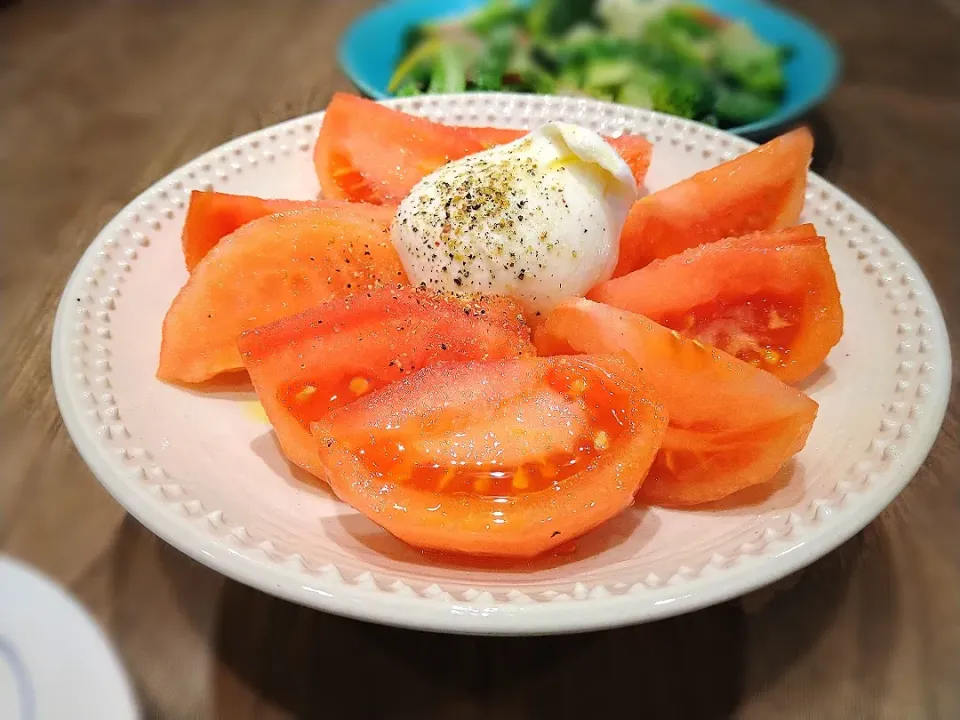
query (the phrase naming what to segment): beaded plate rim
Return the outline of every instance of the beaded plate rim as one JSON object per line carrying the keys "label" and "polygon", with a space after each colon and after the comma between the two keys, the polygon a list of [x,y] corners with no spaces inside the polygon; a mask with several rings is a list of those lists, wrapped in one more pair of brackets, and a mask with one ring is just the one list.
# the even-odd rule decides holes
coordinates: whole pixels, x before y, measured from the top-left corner
{"label": "beaded plate rim", "polygon": [[[192,497],[153,462],[148,451],[132,446],[110,389],[110,314],[122,300],[121,287],[155,232],[168,222],[181,223],[190,189],[220,188],[233,173],[256,172],[257,163],[272,163],[279,155],[310,151],[324,114],[318,111],[233,139],[182,166],[143,192],[106,225],[83,254],[67,284],[57,310],[51,352],[54,387],[66,428],[86,463],[114,498],[153,532],[193,558],[232,578],[280,597],[336,613],[390,624],[443,631],[494,634],[531,634],[596,629],[665,617],[719,602],[770,583],[812,562],[854,535],[883,510],[913,477],[933,444],[945,414],[951,379],[950,347],[941,310],[918,264],[892,233],[858,203],[810,172],[804,215],[848,238],[846,245],[880,293],[895,304],[900,361],[897,385],[884,400],[884,415],[869,448],[831,492],[790,513],[778,527],[767,526],[759,538],[712,556],[699,567],[679,566],[667,576],[651,575],[636,583],[595,584],[576,582],[571,591],[542,590],[532,594],[520,588],[446,588],[435,582],[425,586],[371,572],[349,573],[333,564],[309,568],[298,554],[281,554],[269,540],[257,541],[241,526],[230,525],[222,512]],[[688,120],[592,100],[494,93],[384,100],[385,105],[457,124],[502,124],[505,119],[533,124],[548,118],[602,118],[605,124],[646,134],[652,142],[724,160],[757,146],[752,142]]]}

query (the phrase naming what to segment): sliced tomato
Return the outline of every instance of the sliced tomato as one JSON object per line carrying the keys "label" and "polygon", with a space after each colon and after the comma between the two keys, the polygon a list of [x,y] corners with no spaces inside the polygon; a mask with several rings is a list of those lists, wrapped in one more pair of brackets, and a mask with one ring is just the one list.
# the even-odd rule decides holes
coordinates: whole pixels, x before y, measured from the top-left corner
{"label": "sliced tomato", "polygon": [[418,180],[446,163],[484,149],[484,144],[472,133],[393,110],[375,102],[344,93],[336,93],[327,108],[315,147],[314,160],[323,195],[328,198],[376,203],[397,202],[403,198]]}
{"label": "sliced tomato", "polygon": [[386,288],[333,300],[299,314],[244,333],[239,340],[240,353],[263,407],[276,432],[283,451],[291,461],[321,476],[315,443],[310,436],[310,423],[318,421],[331,411],[436,362],[511,358],[534,353],[519,305],[504,296],[465,298],[418,288]]}
{"label": "sliced tomato", "polygon": [[223,238],[247,223],[263,216],[317,205],[317,201],[300,201],[280,199],[264,199],[258,197],[194,190],[191,195],[182,235],[182,246],[187,269],[191,271],[202,258]]}
{"label": "sliced tomato", "polygon": [[670,256],[701,244],[757,231],[785,228],[796,224],[804,202],[807,170],[814,142],[809,131],[802,127],[777,138],[748,153],[638,200],[631,209],[621,234],[619,260],[614,276],[621,276],[640,268],[656,259]]}
{"label": "sliced tomato", "polygon": [[631,503],[659,446],[667,420],[640,382],[638,370],[630,358],[583,356],[437,364],[336,411],[312,426],[321,459],[336,495],[398,537],[420,548],[490,556],[531,557],[570,541],[616,515]]}
{"label": "sliced tomato", "polygon": [[652,156],[653,146],[644,136],[637,134],[626,134],[616,138],[606,138],[631,169],[632,174],[638,187],[643,185]]}
{"label": "sliced tomato", "polygon": [[508,143],[520,138],[528,132],[527,130],[511,128],[477,127],[458,126],[446,126],[449,127],[455,127],[460,130],[466,132],[470,132],[484,150],[499,145]]}
{"label": "sliced tomato", "polygon": [[381,286],[406,282],[406,276],[389,238],[393,208],[344,204],[308,209],[263,217],[245,225],[221,241],[201,260],[171,305],[164,320],[158,376],[162,380],[190,383],[202,382],[224,372],[243,368],[236,340],[242,332],[307,309],[333,297]]}
{"label": "sliced tomato", "polygon": [[588,295],[590,299],[641,314],[660,324],[771,372],[785,382],[797,382],[817,369],[842,335],[843,316],[836,279],[823,237],[819,237],[811,224],[784,230],[758,233],[703,245],[655,262],[632,273],[601,284]]}
{"label": "sliced tomato", "polygon": [[[336,93],[324,116],[314,154],[314,162],[322,193],[327,198],[374,203],[395,203],[400,201],[420,179],[449,162],[521,137],[526,131],[513,129],[448,126],[388,108],[381,104],[344,93]],[[640,135],[627,135],[610,141],[631,167],[637,182],[641,183],[648,167],[652,145]]]}
{"label": "sliced tomato", "polygon": [[642,379],[661,400],[671,421],[658,457],[638,495],[639,501],[665,505],[691,505],[719,499],[749,486],[766,482],[804,445],[816,415],[817,404],[801,392],[784,384],[771,374],[661,326],[642,316],[585,299],[572,299],[559,305],[536,331],[535,342],[540,352],[629,353],[642,370]]}

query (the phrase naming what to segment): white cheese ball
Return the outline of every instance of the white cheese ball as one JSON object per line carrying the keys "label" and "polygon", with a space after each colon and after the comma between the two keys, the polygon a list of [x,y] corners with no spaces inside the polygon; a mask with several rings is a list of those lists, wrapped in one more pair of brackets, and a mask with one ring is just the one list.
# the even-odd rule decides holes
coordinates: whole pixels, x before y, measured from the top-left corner
{"label": "white cheese ball", "polygon": [[392,228],[392,241],[412,283],[458,292],[476,292],[514,296],[530,313],[545,313],[565,298],[584,295],[597,284],[610,278],[617,264],[621,228],[638,191],[629,167],[610,145],[596,133],[570,124],[553,122],[511,143],[449,163],[421,180],[401,203]]}

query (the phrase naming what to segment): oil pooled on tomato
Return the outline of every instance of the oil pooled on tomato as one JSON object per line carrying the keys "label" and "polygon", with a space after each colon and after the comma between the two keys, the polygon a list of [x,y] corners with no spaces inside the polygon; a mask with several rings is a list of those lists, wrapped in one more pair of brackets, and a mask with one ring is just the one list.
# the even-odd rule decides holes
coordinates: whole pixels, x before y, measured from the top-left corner
{"label": "oil pooled on tomato", "polygon": [[299,421],[304,428],[309,430],[310,423],[320,419],[329,412],[345,405],[366,394],[371,390],[386,383],[382,381],[374,381],[362,375],[355,375],[343,379],[332,388],[328,387],[321,389],[319,385],[308,381],[299,381],[285,384],[278,389],[278,399]]}

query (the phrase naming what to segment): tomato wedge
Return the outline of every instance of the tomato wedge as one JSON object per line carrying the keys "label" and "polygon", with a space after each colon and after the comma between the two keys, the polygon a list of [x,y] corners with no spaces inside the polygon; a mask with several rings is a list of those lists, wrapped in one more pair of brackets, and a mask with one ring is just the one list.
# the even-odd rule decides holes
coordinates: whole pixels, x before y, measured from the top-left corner
{"label": "tomato wedge", "polygon": [[236,340],[242,332],[304,310],[329,299],[378,286],[405,283],[407,277],[388,237],[393,208],[344,204],[308,209],[263,217],[245,225],[227,237],[202,259],[174,300],[164,320],[158,374],[161,380],[197,384],[224,372],[243,368]]}
{"label": "tomato wedge", "polygon": [[416,547],[485,556],[531,557],[570,541],[629,507],[658,449],[667,422],[642,384],[635,364],[625,356],[582,356],[438,364],[335,411],[312,427],[321,459],[338,496],[393,534]]}
{"label": "tomato wedge", "polygon": [[[314,162],[323,196],[328,198],[373,203],[398,203],[420,179],[449,162],[515,139],[527,133],[523,130],[443,125],[389,108],[376,102],[345,93],[336,93],[327,108],[314,151]],[[629,165],[638,183],[642,182],[649,164],[652,145],[641,135],[627,135],[609,140]]]}
{"label": "tomato wedge", "polygon": [[447,162],[482,150],[486,146],[472,133],[393,110],[375,102],[344,93],[336,93],[331,101],[324,116],[314,154],[314,161],[323,195],[328,198],[376,203],[399,202],[418,180]]}
{"label": "tomato wedge", "polygon": [[443,126],[446,127],[452,127],[464,133],[470,133],[479,144],[482,150],[488,149],[497,145],[509,143],[525,135],[528,131],[522,129],[508,128],[480,127],[456,126]]}
{"label": "tomato wedge", "polygon": [[208,191],[193,190],[191,195],[182,235],[182,246],[187,269],[191,271],[204,256],[223,238],[247,223],[267,215],[315,206],[317,201],[300,201],[280,199],[270,199]]}
{"label": "tomato wedge", "polygon": [[819,367],[842,334],[843,316],[836,279],[823,237],[819,237],[811,224],[785,230],[758,233],[703,245],[655,262],[632,273],[601,284],[588,295],[590,299],[644,315],[654,321],[769,371],[787,383],[800,381]]}
{"label": "tomato wedge", "polygon": [[418,288],[386,288],[333,300],[300,314],[244,333],[238,343],[243,361],[286,457],[296,464],[321,476],[315,443],[310,435],[310,424],[323,418],[327,413],[436,362],[513,358],[534,352],[519,306],[508,298],[498,296],[465,298]]}
{"label": "tomato wedge", "polygon": [[638,496],[638,501],[661,505],[686,506],[717,500],[741,489],[770,480],[787,460],[802,449],[817,414],[817,403],[769,374],[716,349],[704,346],[639,315],[583,299],[572,299],[559,305],[535,332],[535,344],[542,353],[573,352],[594,353],[629,352],[642,370],[642,379],[662,401],[671,420],[662,447]]}
{"label": "tomato wedge", "polygon": [[807,171],[814,142],[809,131],[802,127],[779,137],[748,153],[638,200],[631,209],[621,234],[619,261],[613,277],[621,276],[640,268],[656,259],[670,256],[701,244],[758,231],[785,228],[796,224],[804,203]]}
{"label": "tomato wedge", "polygon": [[613,138],[604,138],[609,142],[628,165],[638,187],[643,185],[652,156],[653,145],[643,136],[638,134],[628,134]]}

